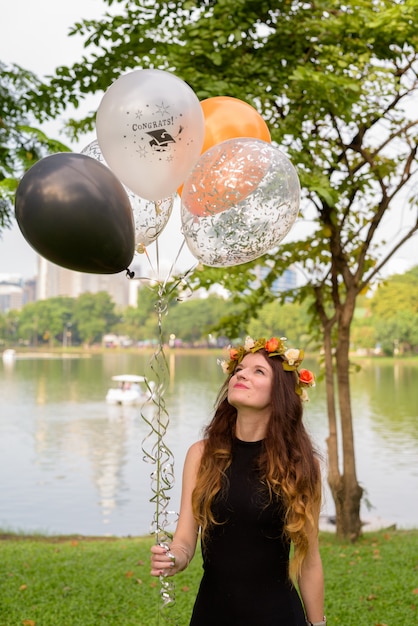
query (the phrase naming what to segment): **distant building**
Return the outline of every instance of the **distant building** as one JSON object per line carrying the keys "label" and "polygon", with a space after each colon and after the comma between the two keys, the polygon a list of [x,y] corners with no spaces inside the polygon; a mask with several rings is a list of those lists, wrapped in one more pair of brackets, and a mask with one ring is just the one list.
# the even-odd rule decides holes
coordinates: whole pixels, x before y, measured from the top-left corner
{"label": "distant building", "polygon": [[34,302],[36,299],[37,282],[36,278],[32,278],[28,280],[25,280],[23,285],[24,293],[23,303],[24,305],[30,302]]}
{"label": "distant building", "polygon": [[10,282],[6,279],[2,278],[0,281],[0,310],[3,314],[13,309],[21,309],[23,304],[23,289],[22,285]]}
{"label": "distant building", "polygon": [[[124,308],[129,305],[136,306],[137,298],[138,281],[128,279],[125,272],[114,274],[92,274],[77,272],[54,264],[39,255],[38,263],[37,299],[42,300],[60,296],[64,296],[76,298],[83,293],[97,293],[103,291],[107,292],[118,307]],[[139,274],[139,268],[132,265],[131,269]]]}
{"label": "distant building", "polygon": [[24,281],[22,275],[12,274],[0,274],[0,313],[6,313],[11,310],[20,310],[26,303],[34,301],[35,297],[36,280],[32,279],[28,281]]}
{"label": "distant building", "polygon": [[[271,286],[271,293],[277,295],[282,292],[294,289],[298,286],[298,276],[297,271],[290,267],[284,271],[282,275],[275,279]],[[261,283],[267,276],[270,270],[265,266],[257,266],[254,270],[257,277],[251,284],[251,288],[255,289],[260,287]]]}

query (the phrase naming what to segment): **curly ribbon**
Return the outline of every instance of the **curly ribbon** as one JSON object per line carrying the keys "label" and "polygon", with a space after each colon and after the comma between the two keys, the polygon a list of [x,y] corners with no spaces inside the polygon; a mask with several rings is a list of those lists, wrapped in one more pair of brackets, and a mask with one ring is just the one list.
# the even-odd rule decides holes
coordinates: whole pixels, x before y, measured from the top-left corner
{"label": "curly ribbon", "polygon": [[[166,408],[164,396],[169,380],[169,368],[163,346],[163,331],[162,324],[163,316],[168,312],[168,303],[174,296],[179,285],[184,291],[187,286],[186,278],[193,268],[168,285],[168,281],[173,270],[175,261],[167,277],[163,282],[157,280],[157,301],[155,305],[158,322],[158,346],[149,363],[150,375],[146,377],[146,382],[154,409],[152,419],[148,418],[141,409],[141,417],[150,428],[149,432],[142,442],[142,448],[144,461],[154,464],[155,468],[151,474],[151,486],[152,496],[150,500],[155,506],[151,527],[151,533],[155,535],[156,542],[168,550],[172,535],[168,528],[173,526],[177,519],[177,513],[168,510],[170,499],[169,492],[174,483],[174,457],[164,440],[169,424],[169,415]],[[175,585],[172,577],[159,576],[161,601],[160,614],[168,622],[175,624],[165,610],[175,605]],[[158,261],[158,245],[157,247],[157,263]],[[176,261],[181,251],[181,247],[176,259]]]}

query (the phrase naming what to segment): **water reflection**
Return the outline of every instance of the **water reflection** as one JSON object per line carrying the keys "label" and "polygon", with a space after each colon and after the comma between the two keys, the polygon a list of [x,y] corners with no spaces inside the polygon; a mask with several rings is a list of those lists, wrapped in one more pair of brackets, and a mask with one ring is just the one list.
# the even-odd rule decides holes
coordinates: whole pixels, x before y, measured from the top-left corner
{"label": "water reflection", "polygon": [[[150,355],[110,354],[77,359],[18,359],[13,366],[0,368],[0,392],[2,400],[0,427],[0,465],[2,469],[0,527],[66,533],[107,534],[140,534],[148,532],[153,512],[150,497],[150,475],[154,468],[143,462],[142,443],[149,431],[137,407],[106,406],[104,399],[112,375],[116,373],[145,373]],[[404,365],[393,367],[373,363],[364,365],[361,373],[354,376],[352,382],[358,476],[375,508],[372,513],[405,526],[418,525],[418,505],[410,500],[418,485],[416,462],[418,449],[416,392],[414,388],[417,367]],[[165,398],[170,421],[166,442],[175,457],[176,482],[171,494],[173,510],[179,510],[181,471],[186,451],[190,444],[201,436],[202,429],[210,418],[217,391],[223,379],[215,357],[169,353],[170,378]],[[327,423],[323,385],[319,384],[310,394],[311,400],[306,407],[306,423],[319,448],[325,451]],[[144,410],[153,411],[152,404]]]}
{"label": "water reflection", "polygon": [[[60,405],[51,404],[49,408],[53,411],[54,419],[43,415],[35,419],[34,432],[34,450],[39,468],[43,471],[59,466],[63,472],[61,479],[68,480],[70,472],[74,472],[81,467],[90,467],[90,478],[98,493],[98,502],[101,509],[103,524],[109,524],[110,515],[115,507],[123,504],[123,495],[128,489],[123,470],[129,459],[126,443],[132,431],[132,421],[128,419],[109,419],[105,414],[102,418],[97,417],[104,407],[89,407],[86,413],[81,418],[73,417],[69,420],[66,416],[72,414],[75,407],[67,403]],[[88,420],[89,409],[97,416]]]}

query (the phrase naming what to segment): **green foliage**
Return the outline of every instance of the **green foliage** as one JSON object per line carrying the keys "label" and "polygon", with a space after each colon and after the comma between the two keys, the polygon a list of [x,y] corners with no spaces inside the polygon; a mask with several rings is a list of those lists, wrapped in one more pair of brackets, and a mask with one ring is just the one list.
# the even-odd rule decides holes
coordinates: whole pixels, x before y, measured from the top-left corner
{"label": "green foliage", "polygon": [[352,349],[356,350],[360,349],[371,350],[375,349],[379,342],[378,334],[375,327],[370,319],[363,319],[354,321],[351,333],[351,345]]}
{"label": "green foliage", "polygon": [[13,201],[19,178],[39,159],[51,153],[69,150],[62,143],[49,138],[41,131],[29,123],[35,119],[30,109],[30,104],[25,101],[25,97],[28,92],[39,89],[41,83],[34,74],[15,65],[8,66],[0,61],[0,229],[10,226]]}
{"label": "green foliage", "polygon": [[113,328],[120,318],[115,312],[115,305],[111,298],[107,292],[100,292],[95,294],[89,293],[81,294],[75,301],[74,313],[73,317],[81,340],[85,343],[90,344],[96,341],[101,341],[102,336]]}
{"label": "green foliage", "polygon": [[166,328],[170,334],[172,333],[186,342],[198,342],[202,340],[206,342],[211,331],[218,327],[220,319],[234,309],[233,303],[225,300],[218,296],[212,295],[207,298],[196,298],[185,300],[172,310],[170,310],[165,324]]}
{"label": "green foliage", "polygon": [[290,346],[299,346],[305,350],[309,350],[309,317],[306,304],[294,303],[288,303],[282,304],[276,301],[274,301],[265,305],[261,310],[256,320],[250,322],[248,328],[249,335],[253,337],[267,337],[274,336],[281,337],[286,336]]}
{"label": "green foliage", "polygon": [[108,293],[100,292],[96,294],[86,293],[81,295],[76,299],[68,297],[57,297],[29,303],[19,311],[12,310],[0,317],[0,329],[3,328],[3,332],[0,336],[3,340],[16,344],[20,342],[36,345],[48,344],[53,345],[64,343],[64,334],[70,331],[73,344],[83,342],[88,344],[94,341],[101,341],[103,334],[110,332],[120,319],[119,315],[115,313],[115,305]]}
{"label": "green foliage", "polygon": [[389,355],[412,353],[416,352],[418,348],[418,266],[401,275],[393,275],[379,284],[377,289],[371,298],[361,298],[361,307],[357,307],[356,313],[351,332],[351,345],[353,350],[362,349],[373,350],[379,346],[380,350]]}
{"label": "green foliage", "polygon": [[418,266],[403,274],[391,276],[390,278],[380,284],[370,303],[372,312],[383,320],[387,320],[393,317],[393,315],[401,311],[409,311],[418,315]]}
{"label": "green foliage", "polygon": [[[135,342],[157,340],[158,334],[156,305],[157,297],[154,288],[143,287],[139,290],[137,307],[128,307],[117,315],[107,295],[84,294],[79,304],[77,299],[61,297],[27,304],[21,310],[0,314],[0,341],[9,344],[27,343],[38,345],[43,343],[58,344],[64,343],[63,334],[66,328],[71,330],[71,344],[76,345],[94,335],[94,341],[101,341],[102,330],[128,336]],[[312,297],[308,295],[299,302],[286,301],[286,291],[277,296],[271,294],[257,311],[257,315],[249,316],[247,323],[243,325],[240,305],[232,298],[224,299],[214,293],[203,299],[195,298],[173,299],[162,317],[163,340],[168,342],[170,333],[183,342],[195,344],[207,343],[209,334],[216,339],[224,337],[229,341],[249,336],[286,336],[291,346],[300,346],[311,352],[318,352],[320,346],[318,335],[311,326]],[[402,353],[417,351],[418,347],[417,302],[418,284],[417,267],[402,275],[390,277],[382,283],[372,298],[360,296],[351,331],[351,350],[363,349],[373,351],[379,344],[386,353],[392,355],[396,345]],[[79,324],[82,319],[86,322],[80,335]]]}
{"label": "green foliage", "polygon": [[[132,339],[136,341],[148,340],[156,337],[158,332],[157,325],[157,313],[156,304],[159,300],[158,289],[157,285],[152,286],[144,285],[138,291],[136,307],[128,307],[124,312],[120,324],[114,329],[121,334],[127,335]],[[176,306],[177,302],[175,299],[170,299],[169,310]]]}
{"label": "green foliage", "polygon": [[[166,621],[161,611],[158,579],[150,577],[149,552],[152,542],[150,538],[93,539],[78,537],[56,538],[28,538],[11,535],[7,540],[2,541],[0,619],[1,626],[13,626],[17,624],[55,626],[59,623],[74,626],[135,626],[140,625],[155,626]],[[356,545],[340,542],[332,535],[323,533],[319,536],[326,582],[325,609],[329,623],[344,626],[373,626],[379,624],[395,624],[399,626],[409,626],[416,622],[417,615],[415,574],[417,559],[417,531],[389,531],[365,534]],[[199,552],[187,570],[175,577],[176,602],[166,615],[179,626],[188,625],[201,574],[201,557]]]}
{"label": "green foliage", "polygon": [[34,345],[45,343],[52,344],[62,340],[65,324],[71,319],[74,306],[74,302],[72,298],[66,297],[56,297],[27,304],[20,312],[12,311],[8,316],[16,321],[18,337],[22,340],[32,343]]}

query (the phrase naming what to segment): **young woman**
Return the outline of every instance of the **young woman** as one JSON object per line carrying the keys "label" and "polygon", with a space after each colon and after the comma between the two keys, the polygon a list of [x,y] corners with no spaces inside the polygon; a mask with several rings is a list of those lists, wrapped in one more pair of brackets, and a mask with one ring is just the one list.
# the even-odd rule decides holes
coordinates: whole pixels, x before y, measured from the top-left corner
{"label": "young woman", "polygon": [[219,394],[213,419],[206,429],[204,439],[191,446],[185,460],[179,522],[169,550],[159,545],[152,546],[151,573],[156,576],[171,575],[185,569],[194,555],[199,531],[201,535],[204,572],[189,626],[319,626],[327,623],[323,614],[323,574],[318,545],[318,523],[321,501],[321,482],[319,465],[311,442],[302,422],[302,402],[306,397],[306,388],[314,384],[313,373],[299,368],[303,358],[303,351],[285,348],[285,339],[253,340],[248,337],[244,345],[230,350],[230,361],[221,363],[228,377]]}

